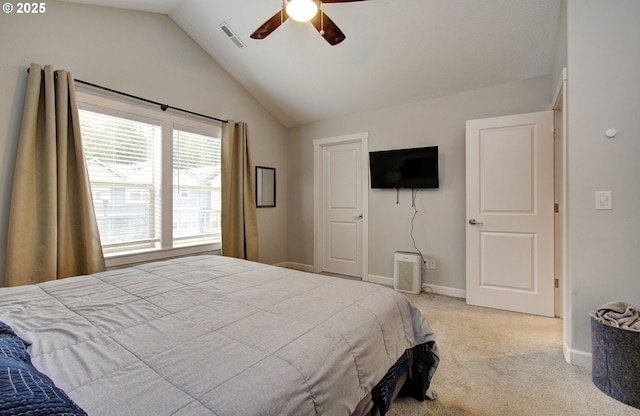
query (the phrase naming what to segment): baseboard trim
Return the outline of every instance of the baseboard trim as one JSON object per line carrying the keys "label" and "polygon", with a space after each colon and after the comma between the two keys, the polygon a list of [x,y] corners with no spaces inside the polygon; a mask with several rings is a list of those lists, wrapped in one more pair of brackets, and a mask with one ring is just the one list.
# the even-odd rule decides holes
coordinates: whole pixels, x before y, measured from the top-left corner
{"label": "baseboard trim", "polygon": [[588,352],[569,348],[564,342],[563,345],[563,353],[566,363],[572,364],[587,368],[591,370],[592,366],[592,354]]}
{"label": "baseboard trim", "polygon": [[394,287],[394,282],[392,278],[388,278],[383,276],[372,275],[370,274],[363,279],[363,281],[374,283],[390,287]]}
{"label": "baseboard trim", "polygon": [[[443,286],[433,285],[422,283],[422,291],[430,293],[465,299],[466,297],[466,291],[462,289],[452,288]],[[394,279],[388,277],[370,274],[362,280],[364,281],[394,288]],[[313,273],[314,271],[314,266],[312,265],[293,262],[282,262],[273,265],[280,267],[282,267]]]}
{"label": "baseboard trim", "polygon": [[451,297],[458,298],[466,299],[466,290],[460,289],[441,286],[426,284],[423,283],[422,290],[428,293],[432,293]]}
{"label": "baseboard trim", "polygon": [[[466,292],[465,290],[441,286],[427,284],[423,283],[422,286],[422,291],[429,293],[437,294],[452,297],[466,299]],[[365,281],[392,287],[394,286],[394,279],[387,277],[375,275],[370,275],[365,279]]]}
{"label": "baseboard trim", "polygon": [[306,272],[309,272],[313,273],[314,269],[313,265],[304,264],[293,262],[280,262],[282,263],[275,264],[275,266],[293,269]]}

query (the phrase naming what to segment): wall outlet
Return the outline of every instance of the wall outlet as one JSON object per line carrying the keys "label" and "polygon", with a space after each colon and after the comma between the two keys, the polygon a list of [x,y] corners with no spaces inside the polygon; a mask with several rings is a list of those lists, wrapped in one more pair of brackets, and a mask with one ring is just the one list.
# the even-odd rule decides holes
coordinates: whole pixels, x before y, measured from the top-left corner
{"label": "wall outlet", "polygon": [[430,267],[430,260],[427,258],[423,258],[423,269],[429,269]]}
{"label": "wall outlet", "polygon": [[437,264],[435,259],[430,259],[429,262],[429,266],[430,268],[435,270],[437,268]]}

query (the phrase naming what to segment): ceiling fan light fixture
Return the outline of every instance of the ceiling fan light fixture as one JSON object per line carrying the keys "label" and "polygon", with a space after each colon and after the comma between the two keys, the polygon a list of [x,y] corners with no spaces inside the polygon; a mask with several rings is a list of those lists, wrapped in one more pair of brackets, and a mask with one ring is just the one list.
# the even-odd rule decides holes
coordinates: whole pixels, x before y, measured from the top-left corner
{"label": "ceiling fan light fixture", "polygon": [[286,6],[286,11],[289,16],[293,19],[299,22],[306,22],[312,19],[316,15],[318,11],[318,7],[315,1],[311,0],[290,0]]}

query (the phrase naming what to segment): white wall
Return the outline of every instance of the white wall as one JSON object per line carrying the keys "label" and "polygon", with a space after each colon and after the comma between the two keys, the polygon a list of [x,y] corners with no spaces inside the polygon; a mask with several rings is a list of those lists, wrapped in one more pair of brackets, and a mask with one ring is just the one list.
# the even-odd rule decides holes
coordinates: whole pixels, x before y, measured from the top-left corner
{"label": "white wall", "polygon": [[165,15],[129,11],[52,1],[46,2],[47,10],[41,15],[0,14],[0,123],[0,286],[4,281],[7,225],[14,164],[27,76],[26,69],[30,63],[51,64],[57,69],[69,69],[76,78],[215,117],[246,121],[249,125],[254,164],[277,168],[278,207],[258,210],[260,241],[260,260],[269,264],[286,261],[286,201],[287,190],[286,129],[258,103],[176,25]]}
{"label": "white wall", "polygon": [[[568,259],[569,275],[570,333],[565,341],[569,349],[578,353],[592,351],[588,313],[608,301],[623,300],[640,306],[640,275],[637,262],[640,252],[640,126],[640,50],[638,43],[640,36],[640,2],[636,0],[567,0],[567,44],[568,86],[567,90],[569,197],[569,248]],[[594,192],[601,190],[611,190],[613,194],[613,211],[595,211]],[[618,131],[617,137],[608,140],[603,133],[611,127]]]}
{"label": "white wall", "polygon": [[556,88],[561,85],[563,78],[563,70],[567,65],[567,0],[561,0],[561,11],[560,22],[558,30],[558,37],[556,45],[556,52],[554,57],[553,84]]}
{"label": "white wall", "polygon": [[[431,100],[352,115],[292,128],[289,132],[289,196],[288,249],[289,261],[305,265],[313,264],[313,140],[366,131],[370,132],[369,151],[438,145],[440,153],[440,188],[436,190],[420,190],[417,199],[418,212],[415,222],[414,234],[418,248],[426,257],[437,259],[438,270],[428,270],[427,284],[465,291],[465,120],[546,110],[551,109],[553,86],[549,76],[464,93]],[[396,204],[395,190],[369,190],[369,275],[391,278],[393,274],[393,253],[398,250],[415,251],[409,234],[413,212],[410,190],[401,190],[400,203]]]}

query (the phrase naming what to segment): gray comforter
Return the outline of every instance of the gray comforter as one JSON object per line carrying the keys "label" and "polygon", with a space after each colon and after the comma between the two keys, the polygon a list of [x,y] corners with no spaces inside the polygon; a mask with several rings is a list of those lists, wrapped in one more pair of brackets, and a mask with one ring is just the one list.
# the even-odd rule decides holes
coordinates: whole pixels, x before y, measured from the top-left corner
{"label": "gray comforter", "polygon": [[379,285],[328,277],[218,256],[196,256],[35,285],[0,289],[0,320],[9,324],[19,336],[33,343],[30,350],[35,366],[48,375],[75,401],[91,415],[349,415],[407,349],[435,340],[432,331],[420,312],[401,294]]}

